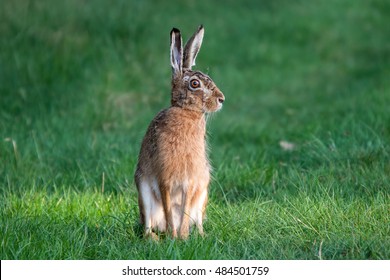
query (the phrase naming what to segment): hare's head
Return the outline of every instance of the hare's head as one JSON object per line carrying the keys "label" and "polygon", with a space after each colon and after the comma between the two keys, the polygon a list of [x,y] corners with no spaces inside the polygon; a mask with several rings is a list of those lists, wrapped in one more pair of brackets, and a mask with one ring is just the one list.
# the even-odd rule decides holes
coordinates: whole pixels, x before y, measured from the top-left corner
{"label": "hare's head", "polygon": [[218,88],[209,76],[199,71],[194,71],[190,68],[195,65],[195,60],[202,43],[204,32],[203,26],[200,26],[191,38],[187,42],[183,52],[181,35],[179,30],[175,28],[172,29],[171,34],[171,41],[170,54],[172,70],[172,97],[171,102],[172,106],[182,107],[182,108],[206,113],[210,112],[214,112],[222,108],[222,103],[224,102],[225,98],[223,94]]}

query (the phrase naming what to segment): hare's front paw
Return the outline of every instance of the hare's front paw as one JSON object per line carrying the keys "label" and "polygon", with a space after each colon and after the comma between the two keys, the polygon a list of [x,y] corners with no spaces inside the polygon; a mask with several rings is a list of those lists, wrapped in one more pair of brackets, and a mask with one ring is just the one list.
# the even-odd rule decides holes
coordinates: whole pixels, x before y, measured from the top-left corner
{"label": "hare's front paw", "polygon": [[179,237],[184,240],[188,239],[189,235],[189,227],[187,226],[183,226],[185,227],[181,227],[179,233]]}
{"label": "hare's front paw", "polygon": [[148,238],[154,241],[159,241],[159,236],[155,233],[151,231],[147,231],[146,233],[145,231],[145,238]]}
{"label": "hare's front paw", "polygon": [[202,225],[198,225],[197,227],[198,229],[199,235],[204,238],[205,236],[204,229],[203,231],[203,226]]}
{"label": "hare's front paw", "polygon": [[175,229],[174,228],[171,232],[172,238],[177,238],[177,230]]}

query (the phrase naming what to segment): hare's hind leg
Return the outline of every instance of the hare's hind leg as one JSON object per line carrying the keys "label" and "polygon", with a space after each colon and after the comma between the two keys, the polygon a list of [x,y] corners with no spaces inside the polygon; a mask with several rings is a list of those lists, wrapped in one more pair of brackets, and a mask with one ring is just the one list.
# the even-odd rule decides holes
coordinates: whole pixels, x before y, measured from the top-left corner
{"label": "hare's hind leg", "polygon": [[156,207],[154,204],[156,203],[152,192],[151,184],[147,180],[142,180],[138,183],[140,184],[139,189],[139,202],[141,222],[144,226],[144,237],[150,237],[155,240],[158,240],[158,236],[152,231],[153,227],[153,211]]}

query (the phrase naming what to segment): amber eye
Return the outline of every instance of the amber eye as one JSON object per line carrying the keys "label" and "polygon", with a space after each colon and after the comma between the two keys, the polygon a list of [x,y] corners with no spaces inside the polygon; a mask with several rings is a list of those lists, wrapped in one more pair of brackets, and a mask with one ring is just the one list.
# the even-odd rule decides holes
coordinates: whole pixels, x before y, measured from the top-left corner
{"label": "amber eye", "polygon": [[199,87],[200,87],[200,81],[196,79],[194,79],[190,81],[190,86],[195,89]]}

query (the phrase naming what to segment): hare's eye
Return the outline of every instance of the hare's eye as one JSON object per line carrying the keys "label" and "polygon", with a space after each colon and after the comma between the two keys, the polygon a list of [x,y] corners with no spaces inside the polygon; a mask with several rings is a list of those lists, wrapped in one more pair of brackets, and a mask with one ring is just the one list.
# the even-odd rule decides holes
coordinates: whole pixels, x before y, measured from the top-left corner
{"label": "hare's eye", "polygon": [[196,79],[194,79],[190,81],[190,86],[194,89],[199,88],[200,86],[200,81]]}

